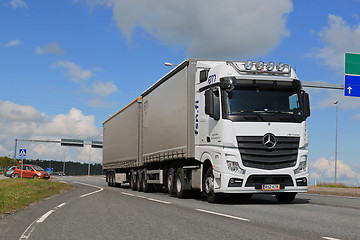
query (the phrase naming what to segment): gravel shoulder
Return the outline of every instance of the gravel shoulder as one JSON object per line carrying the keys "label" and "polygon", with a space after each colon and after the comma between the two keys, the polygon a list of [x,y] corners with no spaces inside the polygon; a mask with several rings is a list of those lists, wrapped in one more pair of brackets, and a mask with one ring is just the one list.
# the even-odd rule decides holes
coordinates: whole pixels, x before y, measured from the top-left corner
{"label": "gravel shoulder", "polygon": [[311,194],[331,195],[337,196],[356,197],[360,197],[360,188],[340,188],[322,187],[310,186],[309,189],[308,193]]}

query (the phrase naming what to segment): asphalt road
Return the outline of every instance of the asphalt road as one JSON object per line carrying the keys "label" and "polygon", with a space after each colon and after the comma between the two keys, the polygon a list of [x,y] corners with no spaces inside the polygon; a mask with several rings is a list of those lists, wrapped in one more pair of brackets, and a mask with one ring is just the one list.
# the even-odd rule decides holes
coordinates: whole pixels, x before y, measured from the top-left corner
{"label": "asphalt road", "polygon": [[76,187],[71,191],[25,209],[0,220],[0,239],[101,239],[355,239],[360,239],[360,198],[353,198],[326,196],[306,194],[299,194],[293,204],[278,204],[273,196],[256,195],[250,200],[235,198],[227,198],[220,204],[208,204],[204,198],[196,197],[189,199],[179,199],[175,197],[171,197],[164,193],[144,193],[131,190],[127,187],[115,188],[107,186],[103,177],[59,177],[54,180],[68,182]]}

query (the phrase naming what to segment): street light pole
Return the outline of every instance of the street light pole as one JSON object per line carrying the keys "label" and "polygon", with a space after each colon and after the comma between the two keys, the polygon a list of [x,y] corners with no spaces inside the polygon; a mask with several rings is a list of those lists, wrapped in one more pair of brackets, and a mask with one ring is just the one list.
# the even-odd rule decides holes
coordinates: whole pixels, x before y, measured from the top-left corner
{"label": "street light pole", "polygon": [[332,102],[336,105],[336,128],[335,145],[335,174],[334,179],[336,185],[337,179],[337,146],[338,130],[338,101],[336,101]]}

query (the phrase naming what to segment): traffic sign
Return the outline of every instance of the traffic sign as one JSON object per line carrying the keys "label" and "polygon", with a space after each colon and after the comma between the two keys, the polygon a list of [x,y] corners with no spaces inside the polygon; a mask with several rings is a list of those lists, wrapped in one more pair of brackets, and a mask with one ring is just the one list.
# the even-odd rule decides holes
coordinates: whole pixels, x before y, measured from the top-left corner
{"label": "traffic sign", "polygon": [[46,168],[46,172],[48,172],[50,174],[54,173],[53,172],[53,168]]}
{"label": "traffic sign", "polygon": [[26,149],[19,149],[19,158],[22,159],[26,156]]}
{"label": "traffic sign", "polygon": [[344,94],[345,96],[360,97],[360,54],[350,53],[345,53],[345,81]]}

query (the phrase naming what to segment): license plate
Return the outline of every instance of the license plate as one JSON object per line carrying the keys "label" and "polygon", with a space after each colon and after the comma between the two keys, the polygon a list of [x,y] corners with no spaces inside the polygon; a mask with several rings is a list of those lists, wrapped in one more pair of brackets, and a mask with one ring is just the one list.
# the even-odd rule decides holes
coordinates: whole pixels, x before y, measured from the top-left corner
{"label": "license plate", "polygon": [[262,186],[262,190],[265,191],[269,191],[280,190],[280,184],[263,184]]}

